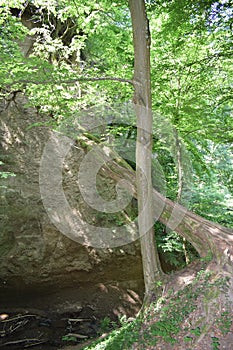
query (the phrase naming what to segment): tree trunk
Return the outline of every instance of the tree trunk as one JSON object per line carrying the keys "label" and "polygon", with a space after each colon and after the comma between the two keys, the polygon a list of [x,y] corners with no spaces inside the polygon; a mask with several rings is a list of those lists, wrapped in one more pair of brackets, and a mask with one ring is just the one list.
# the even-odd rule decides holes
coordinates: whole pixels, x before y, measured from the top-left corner
{"label": "tree trunk", "polygon": [[[153,216],[154,220],[158,220],[166,226],[179,234],[192,244],[199,254],[201,258],[210,257],[218,264],[220,268],[224,267],[228,269],[229,265],[232,273],[233,257],[233,230],[210,221],[190,211],[180,204],[176,203],[165,197],[156,190],[152,188],[153,202]],[[117,182],[121,181],[121,185],[128,189],[134,198],[138,198],[136,182],[136,176],[134,171],[125,160],[121,158],[117,153],[105,147],[103,151],[105,155],[105,165],[101,168],[102,176],[106,176],[111,178]],[[81,147],[88,152],[91,148],[96,147],[96,143],[83,136]],[[176,219],[177,226],[174,227],[173,215],[177,216]]]}
{"label": "tree trunk", "polygon": [[146,13],[144,0],[129,0],[129,6],[131,15],[133,31],[134,53],[134,99],[133,99],[137,121],[136,163],[136,184],[138,196],[138,221],[141,244],[141,248],[146,295],[154,288],[155,282],[162,274],[157,249],[155,244],[154,231],[153,206],[152,193],[151,164],[152,140],[152,121],[151,98],[150,67],[150,39],[149,24]]}
{"label": "tree trunk", "polygon": [[222,266],[229,262],[233,263],[233,230],[220,225],[205,219],[191,212],[181,205],[173,203],[172,201],[164,197],[154,189],[153,192],[153,197],[155,202],[163,206],[163,212],[158,220],[166,225],[167,225],[175,204],[177,209],[180,213],[182,219],[175,229],[175,231],[190,242],[198,252],[201,257],[205,257],[209,255],[221,266]]}
{"label": "tree trunk", "polygon": [[[159,221],[179,234],[192,244],[202,258],[210,256],[222,267],[229,264],[233,264],[233,230],[220,225],[203,218],[198,215],[193,213],[181,205],[172,201],[153,189],[153,215],[154,219]],[[129,183],[128,188],[132,193],[135,198],[138,198],[135,172],[126,165],[124,163],[124,159],[120,162],[116,160],[114,161],[110,160],[108,163],[108,167],[104,167],[105,171],[105,177],[107,175],[116,181],[125,180],[125,187]],[[177,226],[174,227],[172,216],[175,214],[180,220],[176,218]],[[174,206],[176,210],[174,212]]]}
{"label": "tree trunk", "polygon": [[[178,178],[178,186],[177,197],[176,199],[178,204],[183,204],[185,205],[186,204],[182,202],[182,197],[184,185],[184,175],[183,166],[182,151],[182,147],[181,142],[179,138],[178,131],[176,128],[174,131],[175,143],[176,155],[176,159],[177,165],[176,163]],[[188,265],[190,261],[187,247],[187,243],[186,238],[183,237],[183,250],[185,258],[185,262],[187,266]]]}

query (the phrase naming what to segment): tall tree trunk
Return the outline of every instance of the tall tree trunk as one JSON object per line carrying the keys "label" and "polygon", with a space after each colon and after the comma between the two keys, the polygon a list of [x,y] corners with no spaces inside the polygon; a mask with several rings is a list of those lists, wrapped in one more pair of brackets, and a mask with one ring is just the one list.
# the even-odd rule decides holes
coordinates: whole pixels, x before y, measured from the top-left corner
{"label": "tall tree trunk", "polygon": [[138,208],[139,216],[138,218],[139,232],[141,240],[141,248],[146,295],[153,289],[155,282],[162,274],[157,249],[155,244],[154,229],[152,189],[151,168],[152,136],[151,83],[150,82],[150,38],[149,23],[147,18],[144,0],[129,0],[129,6],[131,15],[133,31],[134,53],[134,87],[135,91],[133,100],[137,119],[136,165],[136,180],[138,197]]}
{"label": "tall tree trunk", "polygon": [[[177,201],[177,203],[181,204],[185,204],[186,203],[182,203],[182,197],[184,185],[184,173],[183,168],[182,151],[182,147],[180,139],[178,134],[178,130],[176,128],[174,131],[175,142],[176,152],[176,159],[177,163],[176,168],[177,166],[178,182]],[[185,262],[187,266],[188,265],[190,261],[188,252],[186,238],[183,237],[183,250],[185,258]]]}

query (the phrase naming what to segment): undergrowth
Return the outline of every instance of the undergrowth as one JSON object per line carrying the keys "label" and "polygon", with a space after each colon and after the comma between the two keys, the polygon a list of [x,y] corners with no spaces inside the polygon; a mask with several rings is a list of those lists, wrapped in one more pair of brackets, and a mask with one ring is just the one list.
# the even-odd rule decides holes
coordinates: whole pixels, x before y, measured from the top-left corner
{"label": "undergrowth", "polygon": [[[161,296],[156,302],[152,302],[143,314],[130,323],[125,320],[122,324],[121,328],[113,330],[106,338],[97,341],[88,346],[83,348],[83,350],[107,350],[144,349],[151,348],[161,341],[170,345],[175,344],[179,341],[179,334],[182,330],[186,336],[181,339],[187,343],[187,348],[199,337],[205,332],[206,327],[204,319],[199,325],[194,327],[188,324],[184,329],[185,321],[197,308],[201,299],[206,303],[210,300],[215,300],[219,293],[226,290],[227,282],[227,278],[220,278],[214,279],[212,273],[201,270],[196,276],[192,283],[175,293],[171,289],[165,296]],[[226,310],[216,320],[222,333],[226,334],[230,329],[232,320]],[[218,349],[218,338],[212,337],[212,349]]]}

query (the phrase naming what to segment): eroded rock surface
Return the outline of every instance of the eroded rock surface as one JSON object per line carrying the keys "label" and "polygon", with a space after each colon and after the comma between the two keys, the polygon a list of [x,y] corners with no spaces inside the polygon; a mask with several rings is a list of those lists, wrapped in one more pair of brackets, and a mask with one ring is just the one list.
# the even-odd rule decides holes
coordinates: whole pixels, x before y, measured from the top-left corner
{"label": "eroded rock surface", "polygon": [[[85,282],[100,283],[115,281],[122,283],[129,281],[135,281],[134,290],[140,289],[142,284],[142,272],[139,242],[112,249],[96,249],[87,245],[78,243],[62,234],[51,222],[42,204],[39,182],[39,173],[41,158],[45,145],[51,134],[51,128],[45,125],[30,127],[35,123],[46,123],[44,117],[40,116],[35,109],[29,107],[24,96],[19,93],[1,104],[1,158],[4,162],[3,170],[12,172],[17,176],[7,178],[2,185],[7,186],[1,188],[1,209],[0,264],[0,286],[4,291],[8,288],[17,288],[22,290],[26,288],[50,288],[70,287],[75,283],[81,284]],[[82,200],[77,185],[77,177],[72,166],[78,166],[82,153],[77,147],[67,158],[67,164],[64,164],[64,190],[66,196],[72,205],[76,205],[76,210],[82,209],[90,222],[92,211],[88,212],[88,208]]]}

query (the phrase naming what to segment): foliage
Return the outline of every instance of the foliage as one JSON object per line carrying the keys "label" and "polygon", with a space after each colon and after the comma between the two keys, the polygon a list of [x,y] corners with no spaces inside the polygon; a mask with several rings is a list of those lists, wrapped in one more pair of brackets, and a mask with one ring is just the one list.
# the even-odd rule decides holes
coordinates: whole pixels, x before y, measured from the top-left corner
{"label": "foliage", "polygon": [[[0,179],[7,179],[7,178],[16,176],[17,175],[13,173],[8,171],[1,171],[0,169]],[[4,185],[0,185],[0,189],[3,188],[1,189],[5,189],[8,188]],[[0,165],[3,165],[4,164],[1,160],[0,163]]]}
{"label": "foliage", "polygon": [[[179,139],[187,153],[182,153],[183,193],[181,199],[181,203],[205,217],[215,220],[225,225],[232,226],[231,204],[232,198],[231,180],[232,168],[232,81],[232,59],[230,53],[232,42],[231,19],[232,9],[229,2],[205,2],[201,3],[182,1],[182,14],[180,10],[181,3],[175,0],[168,3],[150,2],[148,6],[152,35],[152,84],[154,96],[154,108],[159,114],[159,118],[155,118],[156,128],[160,127],[158,119],[168,120],[174,127],[174,132],[170,129],[170,135],[178,131]],[[175,143],[171,136],[169,142],[166,134],[160,138],[160,152],[169,145],[168,150],[172,156],[173,164],[169,168],[172,176],[168,179],[167,196],[174,200],[178,191],[179,179],[176,175],[176,170],[178,166],[175,154],[179,149],[172,149]],[[187,160],[191,161],[191,166],[187,164]],[[168,174],[168,170],[165,166],[165,174]]]}
{"label": "foliage", "polygon": [[[3,54],[0,69],[0,84],[10,90],[22,89],[30,97],[30,103],[37,107],[41,113],[49,113],[58,121],[75,113],[76,109],[90,107],[96,99],[96,92],[98,96],[98,103],[101,105],[110,101],[124,98],[132,91],[126,87],[116,88],[107,82],[79,83],[82,79],[101,76],[101,74],[122,76],[126,77],[126,69],[131,75],[132,67],[132,46],[130,38],[131,33],[128,13],[123,7],[121,12],[113,5],[110,14],[108,2],[99,4],[93,1],[79,1],[78,7],[75,2],[69,3],[62,1],[49,3],[44,0],[33,2],[13,2],[3,7],[6,25],[2,28],[4,33],[2,47]],[[33,45],[29,57],[24,58],[14,38],[22,38],[27,34],[33,39]],[[21,17],[23,22],[29,23],[32,28],[28,30],[21,24]],[[10,9],[12,7],[18,9],[16,16],[12,16]],[[31,11],[31,18],[26,14]],[[128,49],[128,55],[125,54]],[[126,45],[122,47],[122,43]]]}
{"label": "foliage", "polygon": [[190,205],[191,209],[200,215],[208,219],[219,223],[225,226],[233,227],[232,204],[233,206],[232,197],[232,166],[233,162],[231,148],[224,144],[216,144],[209,141],[203,151],[202,149],[202,156],[206,165],[211,171],[208,175],[204,174],[198,176],[198,173],[195,174],[195,185],[193,188],[192,199]]}
{"label": "foliage", "polygon": [[106,332],[110,330],[112,327],[112,322],[110,318],[108,317],[104,317],[100,322],[100,328],[102,332]]}
{"label": "foliage", "polygon": [[[169,271],[164,272],[170,272],[170,270],[176,270],[185,267],[186,261],[184,247],[188,256],[190,262],[198,258],[198,254],[191,244],[188,242],[184,242],[183,238],[179,236],[176,232],[167,229],[161,223],[156,223],[155,225],[156,241],[160,254],[163,258],[164,261],[168,266]],[[184,246],[185,243],[185,247]]]}

